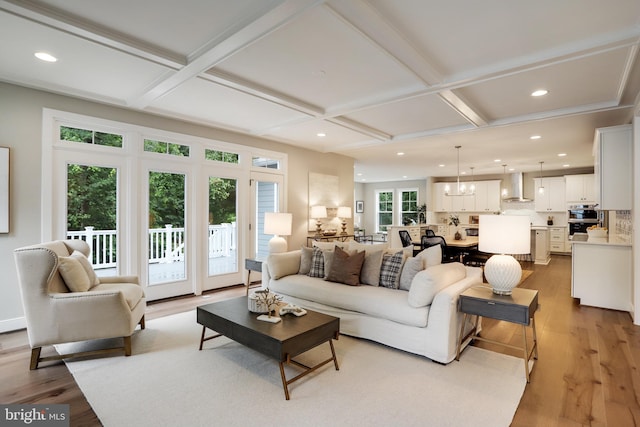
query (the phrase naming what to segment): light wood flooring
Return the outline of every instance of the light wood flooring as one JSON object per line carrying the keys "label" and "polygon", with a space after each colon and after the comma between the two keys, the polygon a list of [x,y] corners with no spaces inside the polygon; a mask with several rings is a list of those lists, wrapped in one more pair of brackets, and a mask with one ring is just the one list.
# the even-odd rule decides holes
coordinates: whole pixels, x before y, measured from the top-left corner
{"label": "light wood flooring", "polygon": [[[512,426],[599,426],[612,427],[640,425],[640,327],[634,326],[628,313],[581,306],[570,297],[571,258],[567,256],[553,256],[548,267],[525,263],[523,267],[535,271],[521,286],[539,290],[539,309],[536,315],[539,346],[539,356],[513,421]],[[0,334],[0,403],[70,403],[72,426],[100,426],[99,421],[65,366],[61,361],[33,371],[28,370],[30,351],[24,331]],[[238,286],[198,296],[179,298],[150,304],[147,313],[148,320],[192,309],[196,306],[244,294],[244,286]],[[519,345],[522,341],[520,325],[484,319],[482,336]],[[478,341],[475,345],[508,354],[518,355],[515,350]],[[461,361],[451,363],[464,363],[464,353]],[[132,349],[135,356],[135,339]]]}

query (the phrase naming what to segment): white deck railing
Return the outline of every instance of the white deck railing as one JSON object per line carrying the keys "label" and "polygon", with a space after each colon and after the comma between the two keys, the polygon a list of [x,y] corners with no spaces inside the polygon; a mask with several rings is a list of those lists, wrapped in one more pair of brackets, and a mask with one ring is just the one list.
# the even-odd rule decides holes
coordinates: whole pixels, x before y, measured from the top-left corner
{"label": "white deck railing", "polygon": [[[67,231],[67,239],[79,239],[87,241],[91,249],[90,259],[95,269],[110,268],[116,267],[117,257],[117,235],[116,230],[96,230],[90,226],[81,231]],[[148,245],[149,253],[149,263],[168,263],[184,261],[184,247],[185,241],[184,228],[175,228],[171,225],[166,225],[165,228],[155,229],[150,229]],[[208,257],[213,258],[230,256],[231,252],[237,248],[237,235],[236,222],[208,226]]]}

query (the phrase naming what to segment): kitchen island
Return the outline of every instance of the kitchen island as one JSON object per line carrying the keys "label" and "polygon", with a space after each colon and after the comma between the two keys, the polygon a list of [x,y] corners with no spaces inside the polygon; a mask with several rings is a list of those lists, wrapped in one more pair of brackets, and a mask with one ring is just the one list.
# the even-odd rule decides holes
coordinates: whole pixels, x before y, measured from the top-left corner
{"label": "kitchen island", "polygon": [[591,238],[583,241],[572,239],[572,286],[571,293],[572,297],[580,299],[580,304],[597,307],[631,312],[632,308],[632,248],[631,243],[612,235],[611,238]]}

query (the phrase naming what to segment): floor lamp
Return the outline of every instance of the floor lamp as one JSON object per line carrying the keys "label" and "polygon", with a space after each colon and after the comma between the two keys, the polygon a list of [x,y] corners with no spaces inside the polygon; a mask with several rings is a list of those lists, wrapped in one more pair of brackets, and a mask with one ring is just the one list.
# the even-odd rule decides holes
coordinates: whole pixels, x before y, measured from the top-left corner
{"label": "floor lamp", "polygon": [[292,225],[292,214],[290,213],[266,212],[264,219],[264,234],[273,235],[273,236],[269,241],[269,253],[281,253],[287,251],[287,241],[281,236],[287,236],[291,235]]}
{"label": "floor lamp", "polygon": [[522,270],[519,262],[511,254],[528,254],[530,250],[530,218],[526,216],[504,215],[479,215],[479,251],[495,254],[485,263],[484,274],[494,293],[501,295],[510,295],[513,288],[517,286],[522,276]]}

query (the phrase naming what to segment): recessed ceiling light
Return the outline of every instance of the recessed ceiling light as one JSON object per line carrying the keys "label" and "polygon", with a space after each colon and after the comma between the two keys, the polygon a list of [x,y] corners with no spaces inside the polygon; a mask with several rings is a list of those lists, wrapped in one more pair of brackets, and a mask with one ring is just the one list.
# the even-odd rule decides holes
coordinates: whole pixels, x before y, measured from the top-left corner
{"label": "recessed ceiling light", "polygon": [[43,61],[48,62],[56,62],[57,60],[57,58],[50,54],[45,52],[36,52],[34,55],[34,56]]}
{"label": "recessed ceiling light", "polygon": [[536,97],[544,96],[544,95],[548,94],[548,90],[544,89],[540,89],[531,93],[531,96]]}
{"label": "recessed ceiling light", "polygon": [[445,167],[445,165],[443,164],[439,164],[438,167]]}
{"label": "recessed ceiling light", "polygon": [[532,140],[542,139],[541,138],[541,136],[539,135],[533,135],[529,138]]}
{"label": "recessed ceiling light", "polygon": [[317,136],[320,137],[325,137],[326,135],[325,133],[321,132],[317,133]]}
{"label": "recessed ceiling light", "polygon": [[501,159],[494,159],[494,162],[497,163],[501,162]]}
{"label": "recessed ceiling light", "polygon": [[357,176],[362,176],[362,173],[357,173]]}
{"label": "recessed ceiling light", "polygon": [[406,179],[408,177],[405,175],[403,175],[403,179]]}
{"label": "recessed ceiling light", "polygon": [[466,173],[467,172],[463,171],[459,173],[462,175],[466,175]]}
{"label": "recessed ceiling light", "polygon": [[406,153],[402,152],[397,152],[398,157],[399,156],[402,156]]}
{"label": "recessed ceiling light", "polygon": [[565,153],[560,153],[559,152],[558,157],[564,157],[568,155]]}
{"label": "recessed ceiling light", "polygon": [[511,172],[515,171],[515,168],[509,168],[508,170]]}
{"label": "recessed ceiling light", "polygon": [[567,168],[565,167],[570,167],[570,164],[563,164],[563,167]]}

